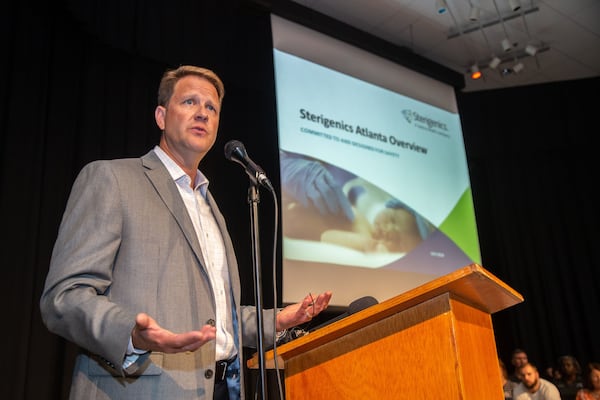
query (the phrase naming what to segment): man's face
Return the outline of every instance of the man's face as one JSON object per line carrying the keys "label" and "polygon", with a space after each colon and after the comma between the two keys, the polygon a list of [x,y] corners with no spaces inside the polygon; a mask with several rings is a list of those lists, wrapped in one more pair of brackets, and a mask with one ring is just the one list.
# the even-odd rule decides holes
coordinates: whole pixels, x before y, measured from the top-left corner
{"label": "man's face", "polygon": [[524,365],[528,362],[528,358],[526,353],[522,352],[518,353],[515,353],[512,358],[512,363],[515,368],[518,368]]}
{"label": "man's face", "polygon": [[524,385],[529,389],[534,389],[538,385],[539,381],[539,375],[538,371],[534,368],[529,365],[524,367],[519,370],[520,374],[520,378]]}
{"label": "man's face", "polygon": [[205,79],[194,75],[190,75],[180,79],[176,84],[171,98],[166,106],[157,106],[155,113],[155,119],[160,129],[164,131],[164,136],[168,149],[168,153],[178,159],[196,158],[199,154],[202,158],[210,149],[216,140],[220,114],[220,106],[218,94],[215,87]]}
{"label": "man's face", "polygon": [[573,360],[569,358],[565,358],[562,362],[562,365],[564,373],[568,376],[569,376],[573,375],[577,373],[577,369],[575,364]]}

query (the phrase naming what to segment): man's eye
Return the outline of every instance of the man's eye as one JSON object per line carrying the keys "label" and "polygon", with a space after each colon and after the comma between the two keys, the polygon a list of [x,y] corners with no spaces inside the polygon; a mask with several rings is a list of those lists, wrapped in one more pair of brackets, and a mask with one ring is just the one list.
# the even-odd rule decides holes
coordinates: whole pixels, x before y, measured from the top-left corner
{"label": "man's eye", "polygon": [[195,102],[191,99],[186,99],[185,101],[184,99],[184,104],[193,105],[194,103]]}

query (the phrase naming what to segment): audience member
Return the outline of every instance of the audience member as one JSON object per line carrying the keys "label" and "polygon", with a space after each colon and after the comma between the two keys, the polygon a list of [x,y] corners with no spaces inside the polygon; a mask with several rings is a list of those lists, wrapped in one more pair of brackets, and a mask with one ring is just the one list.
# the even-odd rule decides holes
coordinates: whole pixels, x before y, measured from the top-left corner
{"label": "audience member", "polygon": [[592,362],[588,364],[587,372],[585,380],[585,387],[577,392],[576,400],[600,400],[600,363],[596,362]]}
{"label": "audience member", "polygon": [[547,376],[547,379],[554,382],[554,381],[559,380],[561,379],[561,375],[559,369],[554,365],[547,367],[545,371]]}
{"label": "audience member", "polygon": [[541,400],[561,400],[560,394],[556,386],[551,382],[540,377],[537,367],[531,363],[527,363],[519,368],[516,372],[521,378],[521,382],[515,388],[513,392],[513,400],[528,400],[532,399]]}
{"label": "audience member", "polygon": [[528,357],[526,352],[523,349],[517,348],[513,350],[511,358],[511,363],[513,367],[513,372],[508,376],[511,381],[518,383],[522,381],[518,375],[519,368],[528,363]]}
{"label": "audience member", "polygon": [[583,380],[581,376],[581,368],[577,359],[570,355],[565,355],[558,358],[557,363],[557,369],[560,375],[560,378],[554,380],[553,382],[557,387],[561,395],[561,400],[575,400],[577,392],[584,387]]}
{"label": "audience member", "polygon": [[499,364],[501,375],[501,379],[503,387],[504,396],[504,400],[513,399],[513,395],[514,389],[517,385],[517,383],[512,381],[508,378],[508,374],[506,366],[503,361],[499,358]]}

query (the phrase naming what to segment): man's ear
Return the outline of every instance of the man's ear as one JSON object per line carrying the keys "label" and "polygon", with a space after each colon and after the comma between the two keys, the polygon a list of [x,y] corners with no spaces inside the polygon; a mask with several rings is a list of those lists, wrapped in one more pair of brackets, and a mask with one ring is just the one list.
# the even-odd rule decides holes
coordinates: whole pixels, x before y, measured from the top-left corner
{"label": "man's ear", "polygon": [[163,106],[160,106],[160,105],[156,107],[155,112],[155,120],[160,130],[164,130],[165,126],[165,120],[166,108]]}

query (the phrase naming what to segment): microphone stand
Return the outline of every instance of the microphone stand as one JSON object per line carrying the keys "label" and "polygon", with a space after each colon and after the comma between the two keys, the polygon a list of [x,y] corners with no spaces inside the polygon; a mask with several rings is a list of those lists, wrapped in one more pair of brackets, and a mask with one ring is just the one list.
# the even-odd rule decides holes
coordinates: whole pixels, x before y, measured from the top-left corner
{"label": "microphone stand", "polygon": [[250,207],[251,233],[252,240],[254,289],[257,325],[258,339],[258,352],[260,381],[261,395],[260,399],[267,400],[266,393],[267,386],[264,346],[264,326],[263,317],[261,271],[258,220],[258,212],[257,205],[260,201],[257,181],[254,179],[251,183],[248,192],[248,202]]}

